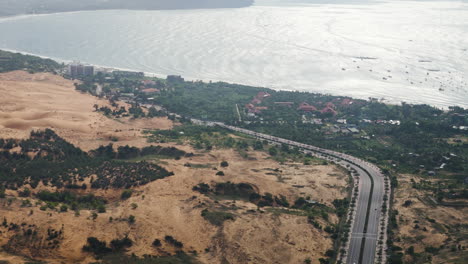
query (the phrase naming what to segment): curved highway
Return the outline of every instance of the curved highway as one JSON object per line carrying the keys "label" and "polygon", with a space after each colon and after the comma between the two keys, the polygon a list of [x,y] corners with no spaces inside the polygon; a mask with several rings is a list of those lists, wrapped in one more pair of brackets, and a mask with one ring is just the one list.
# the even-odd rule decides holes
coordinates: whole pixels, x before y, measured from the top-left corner
{"label": "curved highway", "polygon": [[[370,264],[376,262],[378,238],[385,244],[384,234],[386,229],[386,214],[382,212],[382,206],[388,201],[384,201],[385,187],[389,187],[386,179],[377,166],[365,161],[346,154],[309,145],[304,144],[297,142],[264,134],[249,130],[227,125],[219,122],[203,122],[212,126],[216,125],[234,131],[279,144],[286,144],[290,146],[297,147],[304,152],[319,157],[335,160],[338,164],[356,173],[353,174],[359,178],[358,185],[358,194],[354,213],[350,215],[351,223],[351,230],[346,252],[343,256],[347,264]],[[381,253],[385,245],[381,243],[380,248]],[[379,230],[382,232],[379,236]]]}

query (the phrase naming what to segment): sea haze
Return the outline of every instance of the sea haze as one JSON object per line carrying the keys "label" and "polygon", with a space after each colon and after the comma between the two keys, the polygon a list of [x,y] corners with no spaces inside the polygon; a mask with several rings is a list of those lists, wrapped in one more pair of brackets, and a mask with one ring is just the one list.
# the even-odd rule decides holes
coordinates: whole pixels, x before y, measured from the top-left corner
{"label": "sea haze", "polygon": [[151,10],[170,9],[186,9],[209,8],[236,8],[249,6],[253,4],[253,0],[130,0],[71,0],[0,0],[0,16],[8,16],[22,14],[34,14],[88,10],[117,9]]}
{"label": "sea haze", "polygon": [[146,11],[108,10],[7,18],[0,20],[0,48],[21,51],[66,60],[77,60],[92,64],[131,69],[160,74],[179,74],[191,79],[218,80],[281,89],[308,91],[365,98],[371,97],[384,98],[389,102],[425,103],[440,107],[454,105],[468,107],[468,87],[466,74],[468,70],[468,4],[464,2],[405,1],[319,4],[309,4],[316,1],[293,1],[259,0],[255,6],[237,9],[213,9]]}

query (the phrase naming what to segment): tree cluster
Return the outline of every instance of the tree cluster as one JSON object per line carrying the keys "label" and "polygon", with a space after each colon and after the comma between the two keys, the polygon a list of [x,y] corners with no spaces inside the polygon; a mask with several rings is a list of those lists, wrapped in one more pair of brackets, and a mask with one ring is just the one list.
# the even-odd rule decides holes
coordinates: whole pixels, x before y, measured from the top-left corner
{"label": "tree cluster", "polygon": [[[51,185],[59,188],[66,187],[73,189],[82,188],[87,189],[86,185],[82,183],[84,179],[93,175],[91,188],[129,188],[134,186],[143,185],[155,180],[174,175],[165,169],[153,163],[141,162],[126,162],[113,159],[119,156],[127,158],[131,155],[133,149],[129,147],[122,147],[116,154],[110,146],[102,147],[92,152],[92,156],[67,142],[58,136],[52,130],[48,129],[44,131],[33,131],[29,139],[14,142],[2,140],[0,144],[20,147],[20,151],[11,153],[7,150],[0,151],[0,184],[6,188],[17,189],[26,184],[30,184],[33,189],[42,181],[46,185]],[[174,148],[164,148],[159,147],[148,147],[137,152],[140,153],[173,156],[184,155],[184,152]],[[26,195],[25,190],[21,190],[22,195]]]}

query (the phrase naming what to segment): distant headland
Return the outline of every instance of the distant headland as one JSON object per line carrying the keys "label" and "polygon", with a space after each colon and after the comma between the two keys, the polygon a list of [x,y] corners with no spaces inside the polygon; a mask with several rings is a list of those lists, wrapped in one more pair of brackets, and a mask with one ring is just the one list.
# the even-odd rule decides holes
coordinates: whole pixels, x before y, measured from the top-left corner
{"label": "distant headland", "polygon": [[130,1],[124,0],[82,0],[78,1],[70,0],[26,0],[18,1],[0,0],[0,16],[9,16],[27,14],[42,14],[62,12],[80,11],[89,10],[119,9],[140,10],[156,10],[179,9],[193,9],[216,8],[236,8],[247,7],[253,4],[255,0],[134,0]]}

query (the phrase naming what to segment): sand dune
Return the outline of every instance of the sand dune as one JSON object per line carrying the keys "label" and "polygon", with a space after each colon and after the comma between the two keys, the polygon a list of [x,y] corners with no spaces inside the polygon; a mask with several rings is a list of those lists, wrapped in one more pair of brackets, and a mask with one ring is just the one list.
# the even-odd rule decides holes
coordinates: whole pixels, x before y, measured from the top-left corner
{"label": "sand dune", "polygon": [[125,144],[138,145],[144,144],[144,140],[141,136],[141,130],[146,128],[153,129],[168,129],[172,127],[172,122],[164,118],[157,118],[141,120],[130,120],[130,119],[115,121],[93,111],[93,104],[108,105],[107,101],[75,91],[73,82],[49,73],[30,74],[22,71],[17,71],[8,73],[0,74],[0,92],[2,96],[0,100],[0,138],[26,138],[31,130],[38,129],[52,128],[61,136],[78,146],[86,150],[92,149],[104,144],[108,144],[112,138],[118,140],[117,145]]}

